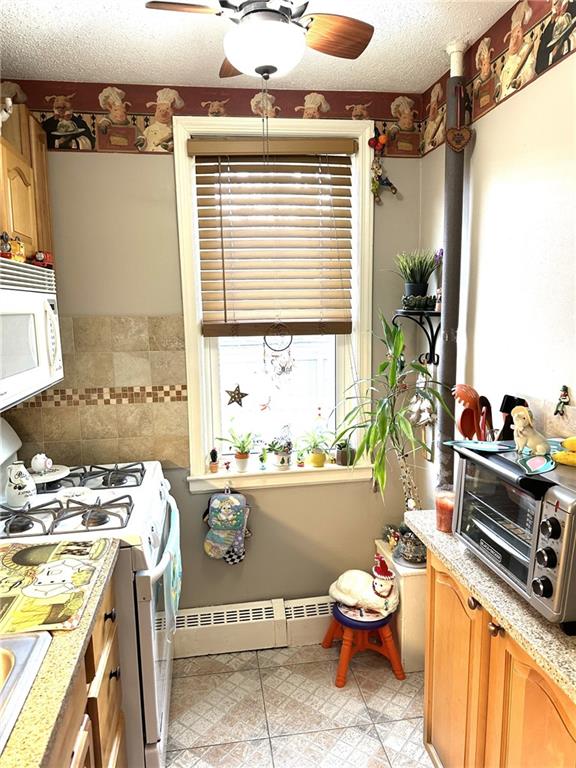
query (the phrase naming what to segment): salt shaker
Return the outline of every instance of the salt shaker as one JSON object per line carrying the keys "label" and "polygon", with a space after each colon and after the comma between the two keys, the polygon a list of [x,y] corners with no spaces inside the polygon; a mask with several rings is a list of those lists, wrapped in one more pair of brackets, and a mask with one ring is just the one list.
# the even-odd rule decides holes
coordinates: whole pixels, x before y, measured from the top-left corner
{"label": "salt shaker", "polygon": [[16,461],[9,465],[7,472],[8,478],[5,490],[6,505],[15,508],[22,508],[36,493],[36,485],[30,474],[22,461]]}

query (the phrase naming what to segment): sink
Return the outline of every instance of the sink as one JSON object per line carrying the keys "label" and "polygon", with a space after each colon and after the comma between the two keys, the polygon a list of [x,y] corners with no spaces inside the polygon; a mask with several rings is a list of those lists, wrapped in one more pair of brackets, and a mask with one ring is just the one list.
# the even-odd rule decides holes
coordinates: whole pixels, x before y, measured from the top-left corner
{"label": "sink", "polygon": [[0,754],[1,754],[37,675],[52,639],[48,631],[31,633],[0,635]]}
{"label": "sink", "polygon": [[12,651],[4,648],[0,646],[0,694],[9,678],[15,664],[15,657]]}

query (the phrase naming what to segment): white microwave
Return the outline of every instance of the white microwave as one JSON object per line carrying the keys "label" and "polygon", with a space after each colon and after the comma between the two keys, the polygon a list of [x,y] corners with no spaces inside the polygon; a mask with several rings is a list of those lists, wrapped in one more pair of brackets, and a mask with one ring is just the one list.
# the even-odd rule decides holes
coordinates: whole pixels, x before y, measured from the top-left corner
{"label": "white microwave", "polygon": [[0,412],[53,385],[63,379],[63,368],[60,335],[57,312],[56,288],[54,272],[49,269],[0,258]]}

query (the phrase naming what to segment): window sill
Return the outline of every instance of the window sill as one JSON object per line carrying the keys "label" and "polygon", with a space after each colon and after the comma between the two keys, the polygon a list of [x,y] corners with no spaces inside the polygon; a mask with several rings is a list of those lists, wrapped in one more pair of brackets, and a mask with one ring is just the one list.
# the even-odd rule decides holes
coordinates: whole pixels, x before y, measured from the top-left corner
{"label": "window sill", "polygon": [[243,473],[227,471],[187,477],[190,494],[213,492],[224,489],[227,484],[239,491],[252,489],[356,482],[365,481],[372,478],[372,468],[368,465],[358,466],[354,468],[336,465],[328,465],[322,468],[304,467],[293,467],[288,470],[276,471],[269,469]]}

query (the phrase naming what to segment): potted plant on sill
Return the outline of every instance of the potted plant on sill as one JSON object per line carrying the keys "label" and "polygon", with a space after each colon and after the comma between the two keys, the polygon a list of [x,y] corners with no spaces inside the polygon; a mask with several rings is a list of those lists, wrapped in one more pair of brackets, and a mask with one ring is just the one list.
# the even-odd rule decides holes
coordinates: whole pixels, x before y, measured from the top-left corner
{"label": "potted plant on sill", "polygon": [[339,441],[335,444],[336,450],[336,464],[340,466],[348,466],[353,465],[356,454],[356,450],[350,444],[349,440],[345,438]]}
{"label": "potted plant on sill", "polygon": [[254,437],[252,433],[236,433],[231,427],[228,438],[217,438],[219,441],[226,442],[234,449],[235,453],[236,468],[239,473],[243,473],[247,471],[250,452],[254,443]]}
{"label": "potted plant on sill", "polygon": [[418,249],[408,252],[402,252],[396,255],[395,260],[398,273],[404,280],[404,296],[408,297],[412,296],[423,297],[427,295],[429,279],[438,265],[436,254],[433,250],[425,249]]}
{"label": "potted plant on sill", "polygon": [[268,452],[272,454],[273,458],[273,464],[275,468],[280,471],[284,471],[290,468],[293,445],[292,441],[287,432],[283,432],[280,436],[275,438],[268,444],[267,448]]}
{"label": "potted plant on sill", "polygon": [[[365,454],[372,462],[374,478],[383,494],[386,486],[390,454],[397,461],[400,471],[400,477],[406,509],[421,508],[420,499],[409,459],[420,451],[430,452],[430,448],[416,437],[409,416],[411,412],[411,400],[415,395],[428,401],[434,411],[438,406],[448,409],[427,367],[415,361],[405,363],[405,343],[402,329],[389,324],[381,314],[383,336],[378,338],[385,344],[386,358],[379,364],[377,375],[352,386],[358,387],[367,382],[368,386],[367,394],[357,396],[357,404],[344,418],[336,437],[337,443],[357,432],[361,435],[354,460],[354,466]],[[418,382],[419,374],[424,381]]]}
{"label": "potted plant on sill", "polygon": [[313,430],[304,436],[302,440],[302,448],[307,453],[310,464],[314,467],[319,468],[323,467],[326,461],[326,453],[329,448],[329,443],[327,434],[321,430]]}

